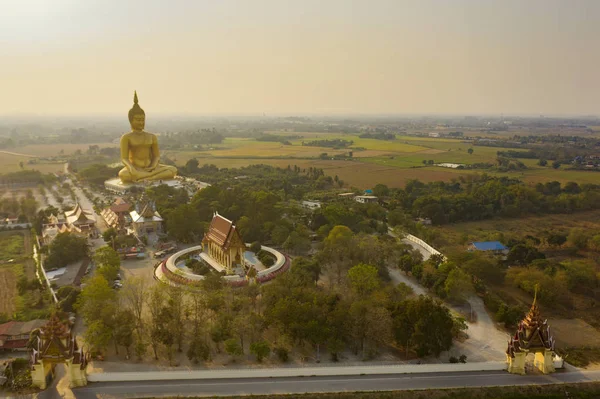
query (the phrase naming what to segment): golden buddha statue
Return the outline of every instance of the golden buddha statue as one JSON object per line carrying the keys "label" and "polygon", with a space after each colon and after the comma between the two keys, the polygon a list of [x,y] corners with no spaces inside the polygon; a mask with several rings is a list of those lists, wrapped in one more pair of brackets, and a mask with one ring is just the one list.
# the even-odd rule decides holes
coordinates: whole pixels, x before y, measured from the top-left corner
{"label": "golden buddha statue", "polygon": [[134,94],[134,105],[129,111],[128,116],[132,131],[123,135],[120,140],[121,160],[125,167],[119,171],[119,177],[123,183],[137,182],[142,181],[167,180],[174,178],[177,172],[176,167],[162,164],[159,164],[159,153],[157,137],[153,134],[144,131],[145,123],[145,113],[138,103],[137,91]]}

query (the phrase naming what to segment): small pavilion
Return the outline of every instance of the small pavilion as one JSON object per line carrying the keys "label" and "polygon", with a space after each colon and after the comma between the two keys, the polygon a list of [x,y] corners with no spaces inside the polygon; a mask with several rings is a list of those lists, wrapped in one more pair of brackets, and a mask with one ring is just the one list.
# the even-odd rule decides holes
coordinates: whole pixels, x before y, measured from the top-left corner
{"label": "small pavilion", "polygon": [[232,274],[234,265],[242,263],[246,247],[234,223],[215,212],[207,233],[205,233],[202,243],[205,252],[218,263],[223,266],[228,274]]}
{"label": "small pavilion", "polygon": [[535,367],[545,374],[551,373],[555,371],[553,359],[555,354],[554,350],[555,342],[553,338],[550,334],[549,327],[546,320],[541,317],[539,308],[536,301],[537,293],[537,287],[532,306],[526,316],[520,323],[514,336],[510,339],[506,353],[508,366],[508,373],[525,374],[526,370],[527,357],[530,353],[535,355],[533,362]]}

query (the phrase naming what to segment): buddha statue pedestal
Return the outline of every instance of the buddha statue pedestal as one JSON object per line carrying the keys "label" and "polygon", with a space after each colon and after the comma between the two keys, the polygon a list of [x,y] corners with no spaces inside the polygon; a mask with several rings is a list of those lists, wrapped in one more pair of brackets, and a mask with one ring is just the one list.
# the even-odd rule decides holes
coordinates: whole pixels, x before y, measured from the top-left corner
{"label": "buddha statue pedestal", "polygon": [[120,194],[124,194],[128,192],[136,191],[137,190],[142,191],[149,187],[165,184],[171,187],[178,188],[183,187],[180,180],[176,178],[172,179],[164,180],[142,181],[138,182],[129,182],[125,183],[119,178],[115,178],[104,181],[104,187],[109,191]]}

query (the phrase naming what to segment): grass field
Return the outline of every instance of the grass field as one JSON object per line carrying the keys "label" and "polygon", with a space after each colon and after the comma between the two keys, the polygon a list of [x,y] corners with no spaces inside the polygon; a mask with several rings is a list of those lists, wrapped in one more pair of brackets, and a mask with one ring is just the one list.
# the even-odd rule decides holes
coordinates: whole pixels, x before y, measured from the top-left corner
{"label": "grass field", "polygon": [[24,271],[24,258],[27,252],[25,248],[26,240],[24,233],[10,232],[0,232],[0,313],[11,315],[15,310],[15,300],[17,297],[17,280]]}

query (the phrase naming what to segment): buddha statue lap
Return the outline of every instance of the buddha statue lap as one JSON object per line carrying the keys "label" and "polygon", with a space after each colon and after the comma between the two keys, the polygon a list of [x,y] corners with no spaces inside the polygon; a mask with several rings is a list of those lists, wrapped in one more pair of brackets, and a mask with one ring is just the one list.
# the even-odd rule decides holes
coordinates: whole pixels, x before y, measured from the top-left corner
{"label": "buddha statue lap", "polygon": [[119,171],[119,177],[123,183],[131,183],[147,181],[166,180],[174,178],[177,172],[176,167],[159,163],[160,158],[159,154],[158,141],[156,135],[144,131],[145,125],[145,113],[138,103],[137,92],[134,95],[134,104],[128,115],[132,131],[123,135],[120,141],[120,146],[121,160],[125,167]]}

